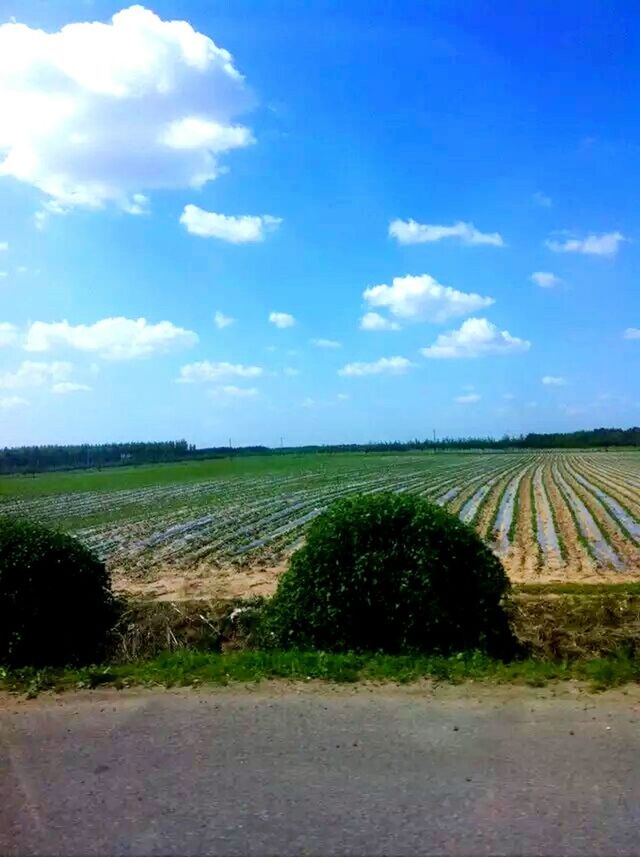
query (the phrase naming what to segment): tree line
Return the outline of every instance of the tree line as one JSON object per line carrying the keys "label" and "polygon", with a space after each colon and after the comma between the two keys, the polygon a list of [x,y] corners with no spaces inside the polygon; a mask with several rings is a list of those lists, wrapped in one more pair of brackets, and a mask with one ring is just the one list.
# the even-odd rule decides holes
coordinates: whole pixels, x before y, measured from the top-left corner
{"label": "tree line", "polygon": [[434,452],[447,451],[542,449],[579,449],[640,447],[640,426],[626,429],[614,428],[599,428],[568,433],[530,433],[517,436],[448,438],[358,444],[316,445],[271,448],[266,446],[197,448],[185,440],[154,442],[140,442],[90,445],[55,445],[6,448],[0,450],[0,474],[22,473],[93,468],[236,456],[296,454],[308,452],[321,453],[354,452],[395,452],[425,450]]}

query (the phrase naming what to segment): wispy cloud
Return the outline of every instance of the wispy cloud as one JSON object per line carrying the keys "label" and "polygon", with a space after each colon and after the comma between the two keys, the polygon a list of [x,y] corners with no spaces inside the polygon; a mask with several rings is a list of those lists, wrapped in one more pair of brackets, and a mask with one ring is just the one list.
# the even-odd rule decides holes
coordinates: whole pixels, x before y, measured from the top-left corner
{"label": "wispy cloud", "polygon": [[340,376],[354,377],[383,374],[392,374],[390,375],[402,374],[415,365],[411,361],[404,357],[398,356],[387,358],[381,358],[376,361],[370,362],[356,362],[347,364],[338,371]]}
{"label": "wispy cloud", "polygon": [[542,288],[552,288],[561,284],[562,282],[561,278],[550,272],[546,272],[538,271],[531,274],[530,279],[533,283]]}
{"label": "wispy cloud", "polygon": [[467,393],[469,394],[460,395],[454,398],[454,402],[461,404],[470,404],[479,402],[481,399],[481,395],[476,393]]}
{"label": "wispy cloud", "polygon": [[264,371],[262,367],[256,366],[248,366],[241,364],[234,364],[227,362],[200,361],[182,366],[178,380],[181,383],[190,383],[218,381],[225,378],[239,377],[244,378],[252,378],[261,376]]}
{"label": "wispy cloud", "polygon": [[71,363],[60,361],[49,362],[33,361],[24,361],[13,371],[6,371],[0,374],[0,389],[20,389],[44,386],[61,382],[68,380],[73,368]]}
{"label": "wispy cloud", "polygon": [[565,377],[557,376],[546,375],[541,378],[541,384],[548,386],[564,386],[567,384]]}
{"label": "wispy cloud", "polygon": [[316,347],[326,349],[337,349],[342,347],[342,345],[339,341],[323,338],[315,338],[310,340],[311,344]]}
{"label": "wispy cloud", "polygon": [[296,324],[296,320],[293,315],[283,312],[278,312],[272,311],[269,315],[268,319],[271,324],[278,328],[283,329],[291,327]]}
{"label": "wispy cloud", "polygon": [[402,244],[432,243],[446,239],[459,239],[463,244],[472,245],[488,245],[501,247],[505,244],[502,237],[498,232],[484,233],[478,230],[472,223],[459,221],[450,226],[433,224],[422,224],[411,219],[405,221],[397,219],[391,222],[389,226],[389,235]]}
{"label": "wispy cloud", "polygon": [[627,327],[623,334],[623,338],[630,340],[636,340],[640,339],[640,328],[634,327]]}
{"label": "wispy cloud", "polygon": [[573,238],[567,238],[563,240],[549,239],[545,242],[548,249],[558,253],[576,253],[588,255],[611,256],[617,254],[620,244],[627,240],[623,234],[617,231],[612,233],[590,234],[583,239]]}
{"label": "wispy cloud", "polygon": [[91,391],[92,388],[88,385],[70,381],[64,381],[53,384],[51,391],[56,394],[63,394],[61,395],[77,392],[84,392]]}
{"label": "wispy cloud", "polygon": [[223,329],[235,323],[235,319],[231,317],[226,315],[222,312],[218,310],[214,315],[214,322],[215,326],[219,329]]}
{"label": "wispy cloud", "polygon": [[532,199],[535,205],[545,208],[549,208],[553,206],[553,201],[550,196],[542,192],[538,191],[532,195]]}
{"label": "wispy cloud", "polygon": [[0,397],[0,409],[7,410],[30,405],[29,401],[22,397],[16,395],[10,396]]}
{"label": "wispy cloud", "polygon": [[19,338],[18,328],[13,324],[5,322],[0,322],[0,347],[10,346],[15,344],[18,342]]}

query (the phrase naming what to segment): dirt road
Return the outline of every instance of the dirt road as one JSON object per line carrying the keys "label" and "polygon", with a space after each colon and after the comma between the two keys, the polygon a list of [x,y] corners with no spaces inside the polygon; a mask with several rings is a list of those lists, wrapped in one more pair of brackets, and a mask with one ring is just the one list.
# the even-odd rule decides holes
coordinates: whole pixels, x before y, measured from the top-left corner
{"label": "dirt road", "polygon": [[637,854],[640,850],[640,688],[591,695],[570,684],[551,689],[431,686],[334,688],[277,684],[204,691],[95,691],[27,701],[0,699],[0,853],[88,855],[119,854],[490,854]]}

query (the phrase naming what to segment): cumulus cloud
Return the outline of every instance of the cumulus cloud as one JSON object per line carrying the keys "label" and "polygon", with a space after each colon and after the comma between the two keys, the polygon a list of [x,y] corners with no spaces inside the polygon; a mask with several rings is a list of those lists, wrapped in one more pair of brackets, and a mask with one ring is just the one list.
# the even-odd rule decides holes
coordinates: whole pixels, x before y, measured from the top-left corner
{"label": "cumulus cloud", "polygon": [[132,213],[142,213],[147,201],[135,197],[144,191],[166,188],[201,187],[225,170],[218,160],[226,152],[255,142],[250,129],[234,123],[234,118],[252,106],[252,99],[231,55],[185,21],[166,21],[138,4],[118,12],[107,22],[71,23],[51,33],[14,22],[0,25],[0,173],[39,188],[47,197],[46,211],[59,213],[77,205],[97,209],[111,202]]}
{"label": "cumulus cloud", "polygon": [[623,334],[623,338],[631,340],[636,340],[640,339],[640,328],[632,327],[628,327]]}
{"label": "cumulus cloud", "polygon": [[0,347],[13,345],[17,343],[19,336],[17,327],[10,323],[4,322],[0,322]]}
{"label": "cumulus cloud", "polygon": [[471,223],[459,221],[450,226],[421,224],[412,219],[405,221],[398,219],[391,221],[389,227],[389,235],[397,240],[401,244],[407,244],[430,243],[449,238],[458,238],[463,244],[472,245],[481,245],[504,246],[503,237],[498,233],[482,233]]}
{"label": "cumulus cloud", "polygon": [[7,241],[0,241],[0,252],[4,252],[8,251],[9,247],[9,245]]}
{"label": "cumulus cloud", "polygon": [[360,329],[371,331],[387,331],[391,330],[395,331],[400,330],[400,325],[396,322],[388,319],[376,312],[367,312],[362,317],[360,321]]}
{"label": "cumulus cloud", "polygon": [[32,361],[23,361],[15,371],[7,371],[0,373],[0,389],[17,389],[37,387],[63,382],[68,380],[73,368],[70,363],[61,361],[48,362]]}
{"label": "cumulus cloud", "polygon": [[154,354],[178,348],[190,347],[198,342],[198,336],[193,332],[177,326],[167,320],[152,324],[144,318],[132,319],[121,317],[103,319],[90,325],[72,325],[67,321],[50,323],[42,322],[34,322],[28,329],[24,346],[26,351],[37,352],[45,352],[57,347],[66,347],[85,352],[97,353],[102,359],[115,360],[125,360],[148,357]]}
{"label": "cumulus cloud", "polygon": [[424,321],[440,323],[454,317],[464,316],[493,304],[495,299],[472,293],[465,293],[441,284],[429,274],[414,276],[395,277],[390,285],[383,284],[367,288],[363,293],[364,300],[372,306],[386,308],[399,319],[412,321]]}
{"label": "cumulus cloud", "polygon": [[247,378],[260,377],[263,373],[262,367],[222,362],[201,361],[181,366],[179,382],[184,383],[209,382],[234,377]]}
{"label": "cumulus cloud", "polygon": [[553,206],[553,200],[549,196],[542,192],[537,192],[532,195],[532,199],[535,204],[540,207],[548,208]]}
{"label": "cumulus cloud", "polygon": [[562,386],[566,385],[566,379],[560,376],[545,375],[541,379],[541,384],[548,386]]}
{"label": "cumulus cloud", "polygon": [[470,404],[475,403],[481,400],[481,395],[476,393],[469,393],[455,397],[454,402],[461,404]]}
{"label": "cumulus cloud", "polygon": [[484,318],[471,318],[464,321],[460,328],[438,336],[434,344],[420,350],[424,357],[439,359],[468,358],[476,358],[489,355],[517,353],[527,351],[530,347],[530,342],[513,336],[507,330],[501,331],[493,324]]}
{"label": "cumulus cloud", "polygon": [[591,234],[584,239],[570,238],[561,241],[553,239],[549,239],[545,243],[548,248],[554,252],[563,253],[571,252],[589,255],[608,256],[615,255],[618,251],[620,243],[628,240],[618,231],[599,235]]}
{"label": "cumulus cloud", "polygon": [[235,323],[235,319],[226,315],[220,311],[216,311],[214,315],[214,323],[218,329],[223,329]]}
{"label": "cumulus cloud", "polygon": [[296,322],[295,318],[290,314],[282,312],[271,311],[268,318],[269,322],[278,328],[283,329],[294,326]]}
{"label": "cumulus cloud", "polygon": [[550,272],[543,272],[539,271],[531,274],[530,279],[533,283],[542,288],[552,288],[561,284],[562,280],[554,274]]}
{"label": "cumulus cloud", "polygon": [[329,339],[321,338],[315,338],[310,340],[310,343],[314,346],[319,348],[330,349],[336,349],[341,347],[341,343],[338,341]]}
{"label": "cumulus cloud", "polygon": [[347,364],[338,370],[338,374],[342,376],[353,377],[382,374],[390,374],[394,375],[403,373],[415,365],[405,357],[397,356],[387,358],[381,358],[373,362],[356,362]]}
{"label": "cumulus cloud", "polygon": [[6,410],[29,405],[28,400],[22,397],[15,395],[11,395],[13,396],[0,397],[0,409]]}
{"label": "cumulus cloud", "polygon": [[234,244],[257,242],[263,241],[267,232],[273,231],[282,223],[282,219],[268,215],[254,216],[245,215],[241,216],[229,216],[207,211],[192,204],[186,205],[180,218],[180,222],[190,233],[202,237],[215,238]]}

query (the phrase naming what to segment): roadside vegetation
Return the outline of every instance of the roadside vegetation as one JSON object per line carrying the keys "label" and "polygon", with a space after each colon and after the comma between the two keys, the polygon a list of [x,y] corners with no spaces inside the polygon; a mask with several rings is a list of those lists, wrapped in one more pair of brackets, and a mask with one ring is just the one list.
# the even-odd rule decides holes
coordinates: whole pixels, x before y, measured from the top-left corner
{"label": "roadside vegetation", "polygon": [[[640,583],[529,583],[512,587],[498,558],[466,523],[433,503],[407,492],[375,492],[345,497],[337,486],[335,502],[310,522],[306,543],[295,552],[274,597],[203,603],[147,602],[114,598],[106,565],[73,537],[24,520],[0,517],[0,688],[32,694],[44,689],[150,684],[179,685],[272,679],[347,681],[508,681],[539,685],[558,679],[580,679],[602,688],[640,679]],[[501,498],[500,534],[511,541],[515,535],[509,509],[517,511],[523,473],[531,474],[539,465],[529,459],[508,473],[491,477]],[[467,467],[460,461],[460,472],[443,470],[431,496],[449,496]],[[458,512],[480,489],[475,482],[467,488]],[[571,522],[570,507],[563,512]]]}

